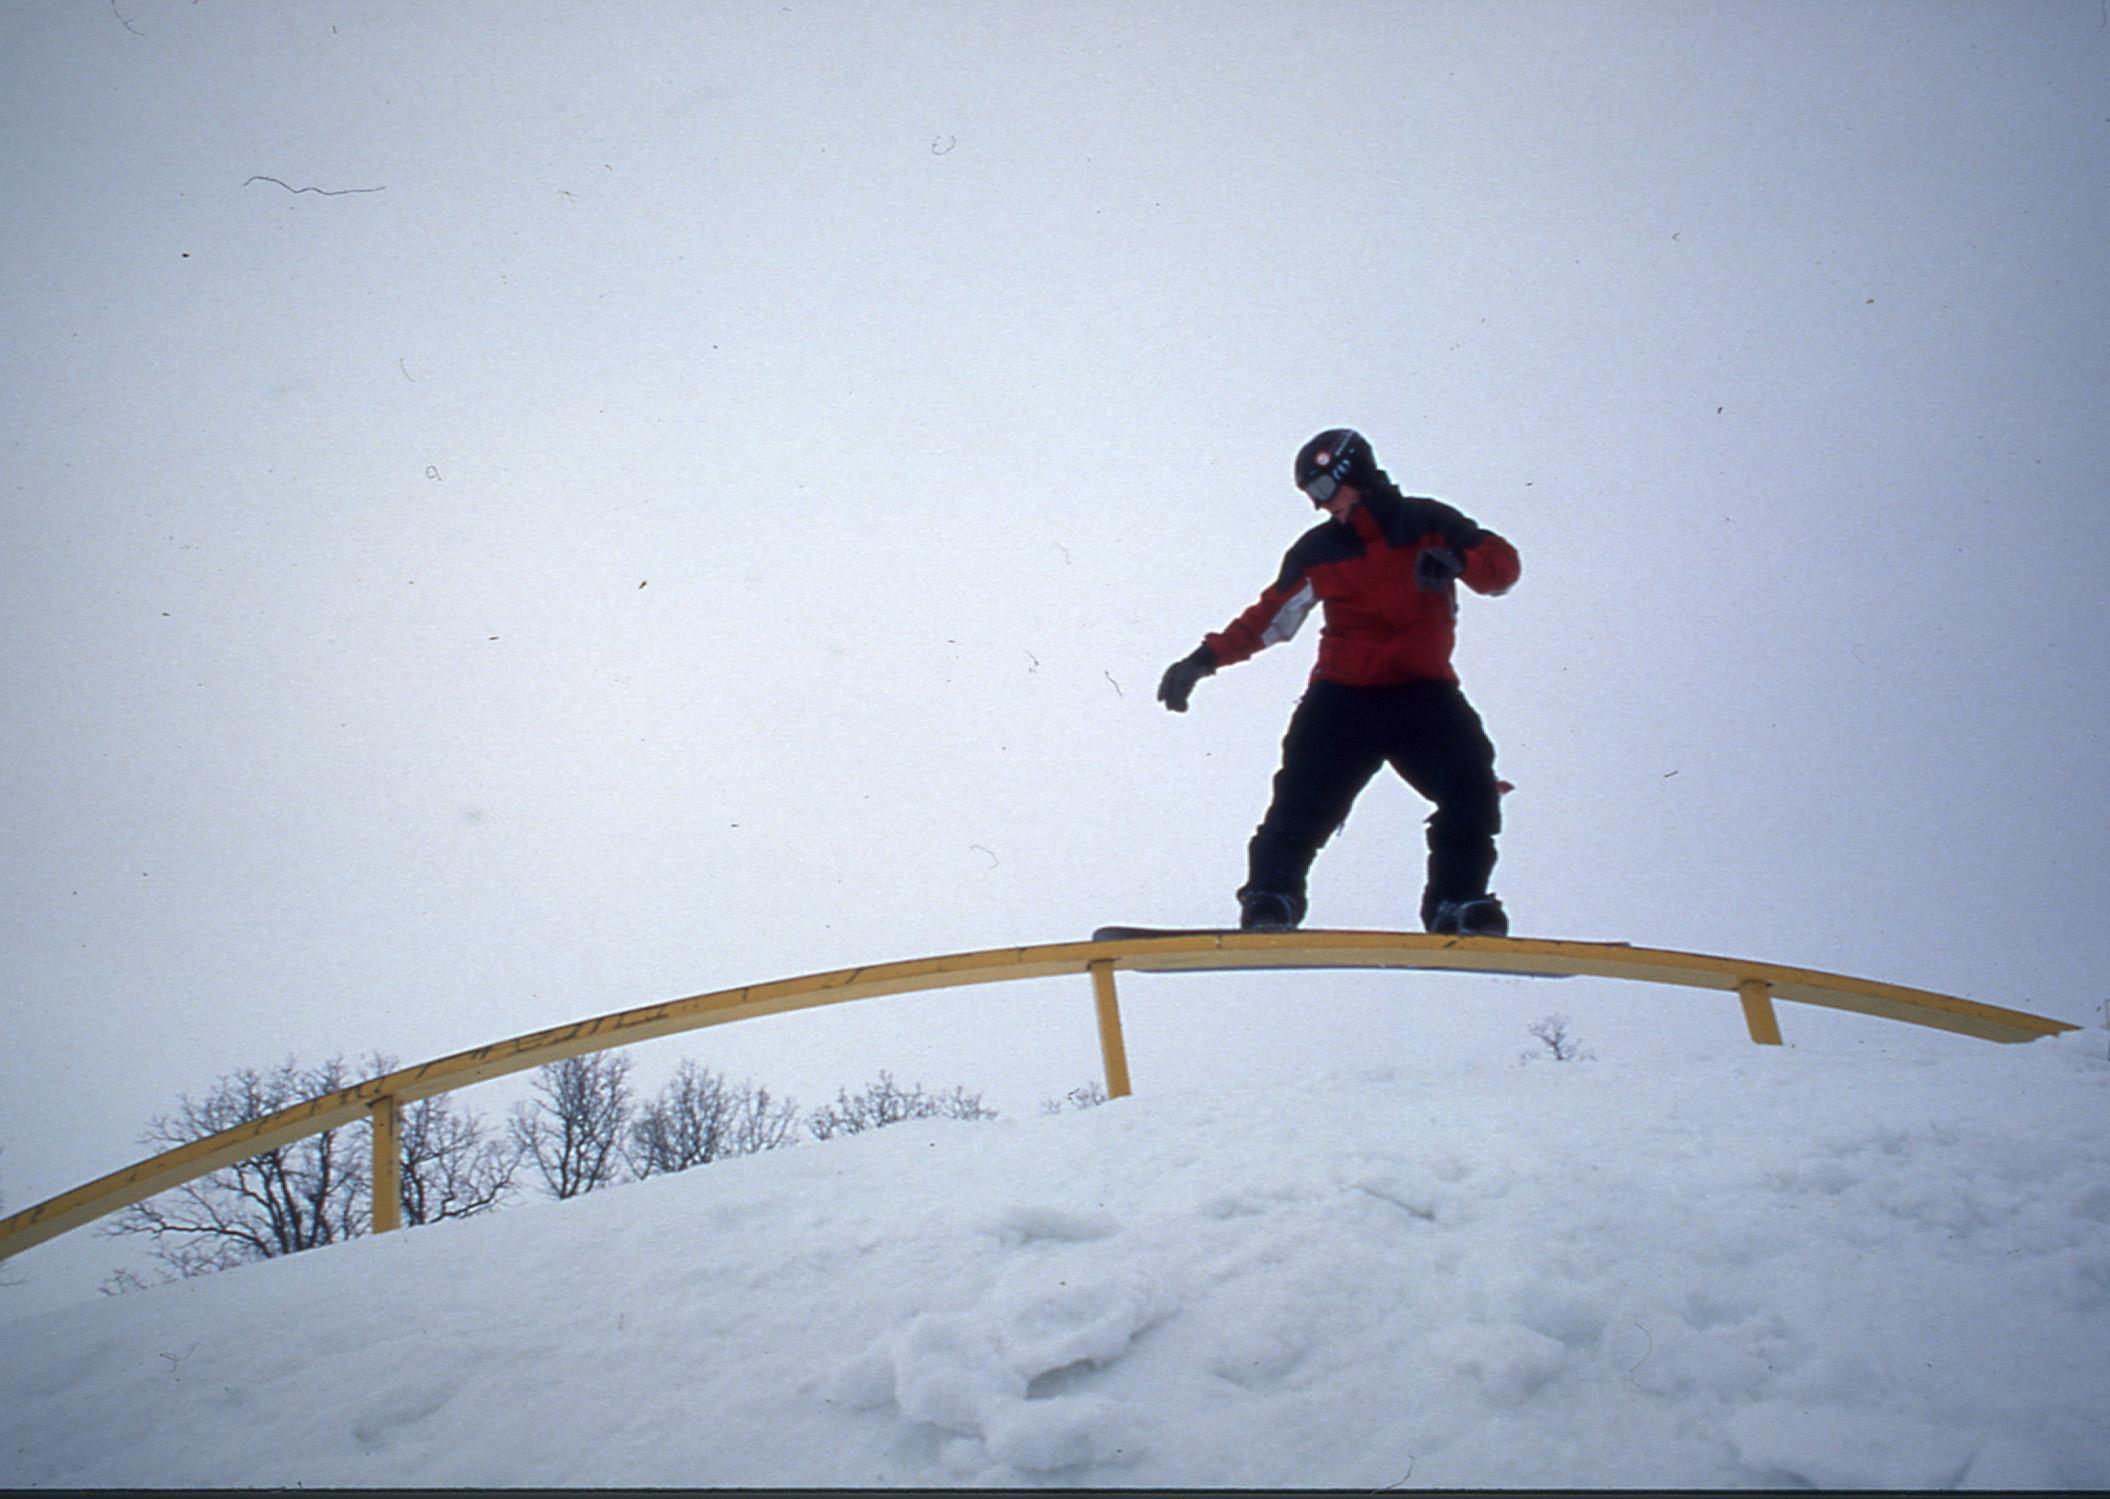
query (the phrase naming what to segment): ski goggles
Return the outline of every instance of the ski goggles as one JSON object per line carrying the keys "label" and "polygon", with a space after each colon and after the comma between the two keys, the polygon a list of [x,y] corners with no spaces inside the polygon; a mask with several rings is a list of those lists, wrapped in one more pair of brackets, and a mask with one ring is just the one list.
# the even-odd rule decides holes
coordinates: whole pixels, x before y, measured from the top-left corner
{"label": "ski goggles", "polygon": [[1339,481],[1335,479],[1331,472],[1322,470],[1305,481],[1301,487],[1315,507],[1323,507],[1333,498],[1339,487]]}

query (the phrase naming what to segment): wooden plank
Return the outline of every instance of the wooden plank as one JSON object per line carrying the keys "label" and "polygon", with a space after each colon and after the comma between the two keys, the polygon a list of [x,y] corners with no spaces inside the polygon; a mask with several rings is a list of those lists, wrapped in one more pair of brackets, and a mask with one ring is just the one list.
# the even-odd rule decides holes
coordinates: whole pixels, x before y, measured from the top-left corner
{"label": "wooden plank", "polygon": [[1755,1044],[1777,1046],[1783,1045],[1776,1015],[1771,1002],[1771,986],[1762,980],[1746,980],[1739,985],[1739,996],[1750,1036]]}
{"label": "wooden plank", "polygon": [[373,1231],[377,1234],[397,1230],[401,1222],[400,1108],[394,1096],[384,1095],[374,1101],[370,1109],[371,1137],[370,1189]]}
{"label": "wooden plank", "polygon": [[1117,992],[1111,963],[1101,962],[1090,965],[1095,994],[1095,1011],[1109,1099],[1131,1096],[1131,1083],[1119,1012]]}

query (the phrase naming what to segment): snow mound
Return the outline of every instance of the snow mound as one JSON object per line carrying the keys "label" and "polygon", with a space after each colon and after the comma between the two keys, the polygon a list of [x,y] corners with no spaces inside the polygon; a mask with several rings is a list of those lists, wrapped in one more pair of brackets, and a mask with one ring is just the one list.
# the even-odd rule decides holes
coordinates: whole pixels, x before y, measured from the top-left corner
{"label": "snow mound", "polygon": [[2110,1231],[2110,1067],[2099,1035],[2007,1048],[1915,1035],[1841,1056],[1751,1048],[1674,1067],[1604,1063],[1358,1072],[1291,1094],[1144,1096],[1076,1115],[976,1124],[911,1124],[473,1221],[391,1235],[152,1292],[15,1319],[0,1377],[0,1485],[1466,1487],[2110,1488]]}

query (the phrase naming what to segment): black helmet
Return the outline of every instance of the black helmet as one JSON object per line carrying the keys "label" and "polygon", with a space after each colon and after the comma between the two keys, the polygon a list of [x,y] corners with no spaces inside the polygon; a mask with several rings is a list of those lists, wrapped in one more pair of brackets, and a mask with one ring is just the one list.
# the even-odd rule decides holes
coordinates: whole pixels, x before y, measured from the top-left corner
{"label": "black helmet", "polygon": [[1341,483],[1355,480],[1360,488],[1368,489],[1368,477],[1375,469],[1374,457],[1366,439],[1353,429],[1337,428],[1321,432],[1302,447],[1296,457],[1294,472],[1296,484],[1316,506],[1325,506]]}

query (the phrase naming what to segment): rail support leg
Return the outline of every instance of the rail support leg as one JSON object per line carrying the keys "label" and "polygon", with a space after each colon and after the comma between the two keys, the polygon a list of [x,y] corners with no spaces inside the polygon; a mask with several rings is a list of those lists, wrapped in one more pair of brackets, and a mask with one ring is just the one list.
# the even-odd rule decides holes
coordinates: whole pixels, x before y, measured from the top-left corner
{"label": "rail support leg", "polygon": [[371,1186],[373,1230],[376,1234],[397,1230],[401,1225],[400,1118],[398,1101],[390,1095],[375,1099],[369,1110],[372,1131]]}
{"label": "rail support leg", "polygon": [[1109,1098],[1130,1097],[1131,1085],[1111,960],[1090,964],[1090,971],[1094,987],[1099,1036]]}
{"label": "rail support leg", "polygon": [[1738,985],[1738,992],[1751,1039],[1755,1044],[1777,1046],[1783,1044],[1771,997],[1771,984],[1761,980],[1745,980]]}

